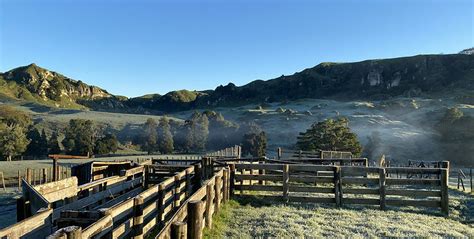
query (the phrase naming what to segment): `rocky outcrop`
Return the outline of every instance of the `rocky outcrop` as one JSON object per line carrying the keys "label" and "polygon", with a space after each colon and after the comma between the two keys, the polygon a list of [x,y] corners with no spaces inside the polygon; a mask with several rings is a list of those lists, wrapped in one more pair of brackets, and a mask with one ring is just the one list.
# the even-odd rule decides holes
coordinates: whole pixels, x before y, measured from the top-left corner
{"label": "rocky outcrop", "polygon": [[1,75],[4,80],[14,82],[20,86],[25,88],[33,94],[38,96],[44,100],[60,101],[63,100],[74,101],[87,99],[88,100],[92,100],[111,97],[112,95],[106,91],[98,87],[88,85],[80,81],[77,81],[52,71],[47,70],[34,64],[27,65],[29,66],[20,67],[4,73]]}

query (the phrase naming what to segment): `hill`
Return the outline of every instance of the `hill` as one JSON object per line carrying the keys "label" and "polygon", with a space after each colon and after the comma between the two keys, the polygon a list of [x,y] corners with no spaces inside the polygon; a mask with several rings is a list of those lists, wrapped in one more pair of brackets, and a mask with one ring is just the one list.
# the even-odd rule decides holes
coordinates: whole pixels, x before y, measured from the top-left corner
{"label": "hill", "polygon": [[62,75],[39,67],[34,64],[14,69],[0,75],[0,95],[28,101],[33,101],[65,108],[87,108],[104,111],[136,113],[151,113],[174,112],[199,108],[208,108],[224,106],[238,106],[255,103],[261,103],[284,102],[306,98],[319,99],[358,100],[384,100],[399,96],[406,97],[453,97],[453,93],[461,92],[461,97],[471,97],[474,89],[474,55],[463,52],[459,54],[441,55],[422,55],[389,59],[369,60],[351,63],[322,63],[316,66],[288,76],[283,76],[266,81],[258,80],[242,86],[237,86],[232,83],[203,92],[183,90],[170,92],[164,95],[155,94],[132,98],[113,95],[102,89],[73,80]]}
{"label": "hill", "polygon": [[64,108],[85,108],[78,102],[81,100],[93,100],[114,97],[106,91],[98,87],[88,85],[80,81],[76,81],[58,73],[44,69],[34,64],[29,64],[31,65],[16,68],[4,73],[0,74],[0,95],[6,98],[18,99],[38,103]]}

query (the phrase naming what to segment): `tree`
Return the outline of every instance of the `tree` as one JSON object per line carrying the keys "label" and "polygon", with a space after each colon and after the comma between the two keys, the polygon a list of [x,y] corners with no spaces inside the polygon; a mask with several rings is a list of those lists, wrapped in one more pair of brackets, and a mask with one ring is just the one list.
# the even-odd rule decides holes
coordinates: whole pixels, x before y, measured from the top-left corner
{"label": "tree", "polygon": [[58,136],[56,132],[53,132],[50,139],[49,138],[48,147],[48,154],[57,154],[61,153],[61,149],[59,143]]}
{"label": "tree", "polygon": [[146,151],[149,155],[150,154],[157,151],[158,150],[157,141],[157,125],[156,121],[149,117],[143,127],[144,139],[142,143],[142,149]]}
{"label": "tree", "polygon": [[266,155],[267,142],[267,138],[265,133],[266,132],[262,131],[258,133],[254,132],[250,132],[244,135],[242,143],[242,153],[243,155],[247,155],[249,154],[255,157],[262,157]]}
{"label": "tree", "polygon": [[66,151],[71,154],[78,155],[91,155],[93,152],[95,140],[94,136],[95,132],[94,126],[92,121],[88,120],[78,119],[71,119],[68,126],[65,130],[65,137],[63,141],[62,141]]}
{"label": "tree", "polygon": [[43,130],[41,135],[38,129],[34,127],[30,127],[29,131],[27,132],[26,136],[29,141],[29,143],[25,152],[25,155],[37,157],[43,156],[47,155],[48,151],[48,146],[47,148],[48,141],[44,130]]}
{"label": "tree", "polygon": [[98,140],[97,141],[95,145],[94,153],[99,154],[103,154],[114,153],[117,151],[118,147],[118,141],[115,135],[113,134],[106,134],[106,135]]}
{"label": "tree", "polygon": [[13,156],[21,155],[26,149],[29,142],[25,135],[24,130],[20,125],[16,124],[8,125],[4,123],[0,123],[0,154],[5,157],[7,161],[11,161]]}
{"label": "tree", "polygon": [[10,106],[4,105],[0,105],[0,122],[4,123],[8,126],[15,126],[17,125],[25,130],[32,124],[31,116]]}
{"label": "tree", "polygon": [[297,142],[297,147],[302,150],[311,151],[321,150],[342,151],[349,151],[354,155],[359,157],[362,151],[362,147],[357,138],[356,134],[352,132],[348,126],[349,120],[343,117],[336,119],[330,119],[312,124],[310,128],[304,132],[300,133]]}
{"label": "tree", "polygon": [[241,139],[242,153],[244,155],[251,155],[255,157],[261,157],[266,155],[267,139],[265,132],[254,122],[244,123],[240,128],[241,135],[242,141]]}
{"label": "tree", "polygon": [[158,147],[159,151],[163,154],[169,154],[173,152],[174,150],[174,146],[173,137],[170,128],[169,121],[166,117],[162,117],[159,122],[158,135]]}
{"label": "tree", "polygon": [[190,119],[185,122],[184,129],[184,143],[183,147],[186,152],[193,151],[195,152],[204,151],[206,148],[207,139],[209,134],[209,121],[207,115],[198,112],[194,112]]}

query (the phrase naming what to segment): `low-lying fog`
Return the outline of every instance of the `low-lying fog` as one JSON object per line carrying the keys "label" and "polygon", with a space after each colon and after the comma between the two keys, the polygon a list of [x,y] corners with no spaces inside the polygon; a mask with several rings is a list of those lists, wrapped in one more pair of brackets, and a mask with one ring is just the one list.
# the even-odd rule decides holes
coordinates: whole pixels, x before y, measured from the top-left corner
{"label": "low-lying fog", "polygon": [[[298,133],[306,130],[312,123],[333,117],[340,116],[348,117],[350,121],[350,127],[357,135],[362,144],[366,146],[370,137],[377,142],[376,153],[385,154],[394,162],[403,163],[409,160],[443,160],[437,141],[437,133],[433,128],[448,107],[458,106],[467,115],[474,115],[474,106],[458,104],[451,100],[417,99],[399,99],[386,101],[358,102],[342,102],[331,100],[318,100],[310,99],[281,104],[277,103],[266,105],[260,108],[256,104],[237,108],[219,108],[215,110],[221,112],[226,119],[238,122],[254,120],[266,131],[269,138],[269,150],[273,151],[278,146],[289,148],[294,146]],[[178,114],[184,116],[189,113]]]}

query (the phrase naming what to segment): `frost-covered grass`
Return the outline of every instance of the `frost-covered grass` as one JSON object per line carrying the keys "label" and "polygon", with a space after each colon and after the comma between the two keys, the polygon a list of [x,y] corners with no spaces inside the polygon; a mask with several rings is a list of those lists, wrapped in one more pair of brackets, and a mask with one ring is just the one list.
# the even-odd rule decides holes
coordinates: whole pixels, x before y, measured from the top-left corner
{"label": "frost-covered grass", "polygon": [[472,221],[474,217],[474,201],[472,196],[451,190],[450,210],[451,214],[447,219],[434,210],[419,210],[412,208],[393,207],[383,212],[375,207],[360,206],[337,208],[331,205],[290,203],[286,204],[273,201],[266,201],[256,196],[237,197],[226,205],[214,219],[213,230],[206,229],[204,236],[208,238],[278,238],[345,237],[357,238],[376,237],[462,237],[474,238],[474,231]]}

